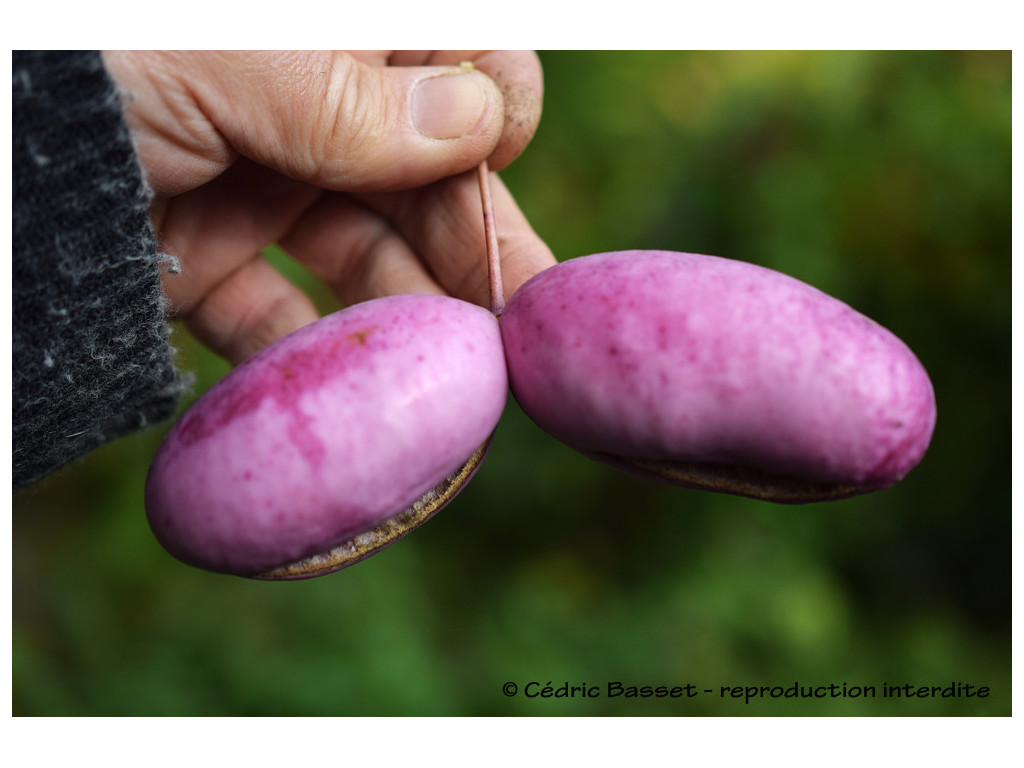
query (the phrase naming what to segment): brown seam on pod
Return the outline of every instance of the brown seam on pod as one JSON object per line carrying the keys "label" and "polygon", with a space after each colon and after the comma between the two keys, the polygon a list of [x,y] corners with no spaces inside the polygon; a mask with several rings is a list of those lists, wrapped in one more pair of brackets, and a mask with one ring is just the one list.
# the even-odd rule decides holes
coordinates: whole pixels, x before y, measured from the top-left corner
{"label": "brown seam on pod", "polygon": [[587,453],[594,458],[622,469],[695,489],[723,492],[771,502],[796,504],[841,499],[859,494],[875,488],[850,484],[835,484],[801,479],[743,466],[709,462],[677,462],[630,458],[594,452]]}
{"label": "brown seam on pod", "polygon": [[310,556],[290,564],[250,577],[261,580],[290,580],[310,578],[325,575],[353,565],[400,539],[435,515],[468,482],[486,454],[491,438],[477,449],[462,467],[426,493],[406,509],[365,532],[359,534],[326,552]]}

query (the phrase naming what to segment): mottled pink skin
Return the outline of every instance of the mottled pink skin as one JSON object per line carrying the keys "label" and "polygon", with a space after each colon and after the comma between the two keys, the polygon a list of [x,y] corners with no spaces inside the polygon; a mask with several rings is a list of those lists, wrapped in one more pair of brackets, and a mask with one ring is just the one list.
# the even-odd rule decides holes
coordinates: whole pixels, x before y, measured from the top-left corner
{"label": "mottled pink skin", "polygon": [[370,301],[333,314],[286,337],[238,367],[201,398],[171,430],[151,465],[146,491],[148,517],[155,535],[169,551],[184,562],[215,571],[252,575],[325,551],[397,514],[460,467],[493,432],[507,399],[507,377],[497,320],[487,310],[449,297],[406,295]]}
{"label": "mottled pink skin", "polygon": [[562,263],[535,276],[513,296],[500,320],[512,391],[525,412],[547,431],[582,451],[653,460],[736,464],[809,480],[881,488],[896,482],[920,461],[930,441],[936,418],[934,394],[927,374],[912,352],[893,334],[841,302],[791,277],[751,264],[710,256],[657,251],[627,251],[583,257]]}

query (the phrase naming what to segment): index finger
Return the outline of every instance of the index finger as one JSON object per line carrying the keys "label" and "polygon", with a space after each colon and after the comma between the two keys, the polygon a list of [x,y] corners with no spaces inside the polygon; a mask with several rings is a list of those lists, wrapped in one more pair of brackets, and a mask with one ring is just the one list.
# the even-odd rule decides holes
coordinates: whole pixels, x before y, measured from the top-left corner
{"label": "index finger", "polygon": [[543,88],[543,75],[540,61],[535,52],[527,50],[491,50],[487,51],[394,51],[388,58],[388,63],[397,66],[456,65],[466,61],[495,81],[503,96],[505,115],[504,127],[500,141],[487,161],[491,170],[500,171],[522,153],[536,132],[542,112]]}
{"label": "index finger", "polygon": [[[486,307],[490,307],[490,301],[482,207],[476,171],[470,171],[419,189],[390,194],[370,194],[359,196],[363,202],[388,220],[430,270],[437,281],[449,294]],[[498,175],[491,172],[490,178],[506,301],[529,278],[556,263],[551,251],[534,231]]]}

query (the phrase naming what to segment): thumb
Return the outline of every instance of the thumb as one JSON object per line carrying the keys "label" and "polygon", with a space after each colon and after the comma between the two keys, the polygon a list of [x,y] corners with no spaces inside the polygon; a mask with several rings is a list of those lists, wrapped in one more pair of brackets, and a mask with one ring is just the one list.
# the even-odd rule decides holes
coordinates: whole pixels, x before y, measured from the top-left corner
{"label": "thumb", "polygon": [[235,52],[220,54],[195,54],[203,59],[193,91],[199,107],[236,151],[249,158],[295,178],[336,190],[361,191],[412,188],[470,169],[489,156],[499,142],[504,124],[504,105],[500,90],[489,77],[469,67],[381,67],[365,64],[344,53],[286,52],[256,53]]}

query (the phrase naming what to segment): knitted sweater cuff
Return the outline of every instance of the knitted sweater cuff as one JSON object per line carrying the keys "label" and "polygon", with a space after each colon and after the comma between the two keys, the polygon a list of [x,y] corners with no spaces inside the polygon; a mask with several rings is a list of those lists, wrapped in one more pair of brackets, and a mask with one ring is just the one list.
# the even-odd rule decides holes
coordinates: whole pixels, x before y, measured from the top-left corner
{"label": "knitted sweater cuff", "polygon": [[115,89],[97,52],[15,52],[13,58],[13,471],[15,488],[22,487],[111,439],[173,415],[182,386],[174,370],[159,280],[159,254],[149,219],[149,198]]}

